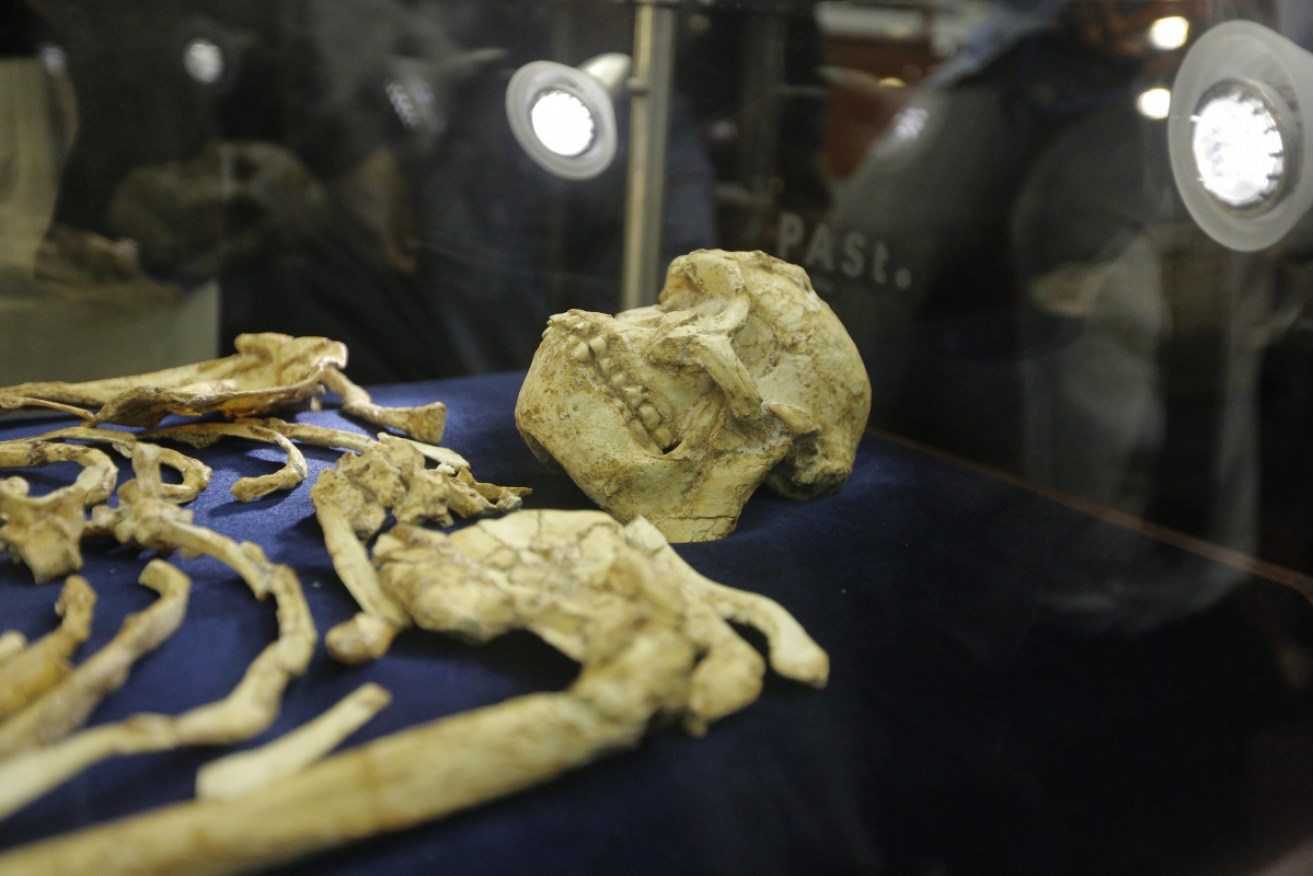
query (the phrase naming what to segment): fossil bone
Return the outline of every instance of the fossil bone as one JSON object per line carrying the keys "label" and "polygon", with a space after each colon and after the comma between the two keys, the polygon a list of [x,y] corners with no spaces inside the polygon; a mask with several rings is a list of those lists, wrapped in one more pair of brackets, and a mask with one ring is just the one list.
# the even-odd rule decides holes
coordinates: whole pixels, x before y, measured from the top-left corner
{"label": "fossil bone", "polygon": [[285,465],[277,471],[267,475],[240,478],[231,486],[231,492],[239,501],[250,502],[274,492],[292,490],[308,476],[308,466],[303,454],[288,438],[279,432],[251,422],[243,421],[236,423],[210,423],[190,424],[155,430],[143,436],[147,438],[174,440],[202,449],[209,446],[222,437],[233,437],[278,445],[288,457]]}
{"label": "fossil bone", "polygon": [[304,401],[320,393],[325,370],[331,366],[345,367],[347,352],[342,343],[319,337],[293,337],[276,333],[240,334],[235,341],[236,353],[231,356],[144,374],[75,383],[43,382],[0,388],[0,406],[14,405],[16,399],[38,399],[59,404],[98,408],[91,416],[92,422],[150,426],[156,424],[168,413],[191,415],[218,413],[231,418],[257,415]]}
{"label": "fossil bone", "polygon": [[337,747],[352,733],[370,720],[392,700],[389,692],[378,684],[366,683],[349,694],[321,715],[263,747],[226,756],[206,764],[197,773],[196,792],[198,798],[229,798],[247,794],[299,772]]}
{"label": "fossil bone", "polygon": [[688,640],[664,624],[639,622],[630,627],[615,652],[595,659],[565,693],[524,696],[401,731],[328,758],[286,780],[233,799],[191,801],[21,847],[0,856],[0,876],[26,876],[31,873],[218,874],[260,869],[359,839],[416,825],[537,785],[604,756],[637,745],[654,715],[678,707],[693,658]]}
{"label": "fossil bone", "polygon": [[3,666],[6,661],[20,653],[28,646],[27,638],[22,632],[15,630],[9,630],[0,635],[0,666]]}
{"label": "fossil bone", "polygon": [[0,467],[39,466],[71,460],[84,467],[73,483],[57,488],[42,496],[29,496],[29,483],[21,478],[9,478],[0,482],[0,543],[29,567],[36,581],[43,582],[79,569],[82,564],[80,541],[87,522],[85,507],[105,502],[113,490],[118,470],[108,456],[95,448],[47,442],[32,438],[0,443]]}
{"label": "fossil bone", "polygon": [[311,495],[330,555],[340,577],[362,609],[354,618],[331,629],[325,639],[331,655],[344,662],[360,663],[381,657],[398,633],[412,624],[408,613],[382,588],[365,544],[384,526],[389,510],[401,524],[435,521],[447,527],[454,522],[453,512],[463,518],[512,511],[520,507],[525,488],[504,487],[476,482],[465,463],[458,469],[443,461],[430,469],[423,445],[382,433],[377,441],[366,445],[360,454],[345,453],[332,470],[323,471],[312,488]]}
{"label": "fossil bone", "polygon": [[[286,779],[231,799],[196,800],[0,854],[0,876],[32,872],[175,873],[224,873],[265,867],[347,842],[430,820],[530,787],[616,751],[636,746],[656,717],[683,715],[690,730],[700,733],[707,722],[749,704],[757,695],[761,665],[730,646],[729,636],[739,641],[719,613],[759,626],[767,637],[773,667],[798,680],[821,686],[828,674],[828,658],[783,609],[769,600],[713,584],[687,567],[652,526],[639,519],[624,527],[600,512],[519,512],[446,535],[402,524],[382,536],[376,550],[384,577],[422,624],[481,640],[518,626],[530,629],[584,664],[578,679],[563,693],[530,695],[402,731],[326,759]],[[141,715],[110,730],[95,728],[23,757],[21,772],[0,762],[0,788],[66,770],[79,745],[102,752],[168,734]]]}
{"label": "fossil bone", "polygon": [[139,582],[159,593],[159,599],[150,607],[125,619],[118,633],[111,641],[19,713],[0,724],[0,760],[25,749],[48,744],[81,725],[105,696],[122,686],[134,662],[169,637],[181,624],[186,608],[189,579],[174,567],[160,560],[153,560],[144,569]]}
{"label": "fossil bone", "polygon": [[57,683],[71,671],[69,660],[79,644],[89,638],[96,594],[82,577],[70,576],[66,581],[56,604],[56,611],[62,618],[59,626],[7,660],[4,665],[4,684],[0,686],[0,722],[17,713],[48,689]]}
{"label": "fossil bone", "polygon": [[441,442],[445,430],[446,410],[444,403],[434,402],[421,407],[391,408],[375,405],[366,390],[352,382],[338,367],[328,367],[325,372],[324,379],[325,385],[342,398],[342,409],[345,413],[375,425],[396,430],[417,440],[436,445]]}
{"label": "fossil bone", "polygon": [[[178,484],[164,483],[163,488],[164,496],[174,502],[186,503],[192,501],[208,486],[212,473],[210,467],[197,459],[169,448],[160,447],[160,460],[162,464],[179,472],[183,481]],[[118,429],[84,426],[73,426],[37,436],[38,441],[80,441],[107,444],[120,454],[130,460],[139,437],[136,433]]]}
{"label": "fossil bone", "polygon": [[536,455],[557,462],[593,501],[623,520],[646,517],[673,542],[719,539],[733,530],[744,503],[762,482],[787,497],[807,498],[838,490],[849,474],[870,407],[871,387],[855,344],[801,269],[761,253],[699,251],[673,260],[658,305],[607,315],[574,310],[551,317],[515,406],[517,425]]}
{"label": "fossil bone", "polygon": [[191,524],[191,513],[166,499],[160,475],[161,448],[143,441],[134,446],[132,463],[136,478],[118,489],[119,506],[100,505],[93,511],[98,526],[122,542],[162,551],[180,550],[184,555],[209,555],[235,571],[258,598],[274,597],[279,636],[251,662],[241,680],[225,697],[176,716],[144,714],[120,722],[95,726],[0,762],[0,817],[40,795],[78,772],[108,757],[192,745],[220,745],[241,741],[262,732],[276,719],[287,684],[307,668],[316,642],[315,628],[297,577],[289,567],[271,563],[257,544],[236,542],[210,530]]}
{"label": "fossil bone", "polygon": [[[381,536],[374,552],[381,582],[419,625],[480,643],[514,628],[528,629],[571,658],[587,665],[593,653],[608,650],[612,627],[622,627],[638,605],[663,616],[693,642],[701,660],[692,675],[684,718],[689,731],[700,733],[710,723],[751,703],[759,695],[763,665],[760,656],[723,619],[727,618],[756,627],[768,638],[772,666],[785,677],[821,687],[828,676],[828,658],[787,612],[768,598],[714,584],[684,563],[655,528],[640,517],[624,527],[602,512],[522,511],[497,520],[484,521],[451,534],[400,525]],[[643,567],[644,574],[614,574],[616,562]]]}

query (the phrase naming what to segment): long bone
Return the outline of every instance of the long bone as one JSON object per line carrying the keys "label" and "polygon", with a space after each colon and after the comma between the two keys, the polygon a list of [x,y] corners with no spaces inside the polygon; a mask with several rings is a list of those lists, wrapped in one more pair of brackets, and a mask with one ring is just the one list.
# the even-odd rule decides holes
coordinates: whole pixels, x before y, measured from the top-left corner
{"label": "long bone", "polygon": [[[717,635],[705,632],[709,611],[692,603],[704,588],[698,580],[677,581],[662,551],[670,549],[653,529],[633,524],[625,529],[598,512],[521,512],[446,535],[403,526],[382,537],[378,549],[385,572],[430,619],[447,613],[442,626],[482,639],[514,626],[527,626],[584,663],[578,679],[563,693],[529,695],[406,730],[331,757],[281,782],[232,799],[189,802],[16,849],[0,858],[0,876],[31,873],[228,873],[266,867],[382,832],[407,828],[538,784],[611,753],[637,745],[656,718],[684,716],[693,731],[725,711],[695,715],[699,685],[712,694],[725,679],[736,708],[745,705],[736,667],[716,660]],[[824,683],[828,662],[824,654],[779,608],[759,612],[770,601],[746,595],[744,616],[773,618],[765,625],[774,664],[817,686]],[[489,606],[511,609],[511,614],[481,626]],[[717,679],[699,681],[698,670],[710,663]]]}
{"label": "long bone", "polygon": [[228,798],[247,794],[295,774],[321,758],[390,703],[391,694],[375,683],[366,683],[353,691],[324,713],[263,747],[226,756],[207,763],[197,774],[196,793],[199,798]]}
{"label": "long bone", "polygon": [[233,799],[193,801],[26,846],[0,856],[0,876],[40,873],[225,874],[259,869],[381,833],[404,829],[526,789],[610,754],[636,746],[655,717],[680,708],[695,650],[685,637],[657,618],[637,609],[612,630],[613,651],[595,654],[573,685],[564,693],[528,695],[398,732],[327,759],[285,781]]}
{"label": "long bone", "polygon": [[[378,443],[378,439],[360,433],[303,423],[286,421],[276,418],[240,420],[274,430],[299,443],[329,449],[349,450],[361,454]],[[423,455],[428,460],[439,465],[446,465],[456,470],[469,469],[470,465],[460,454],[449,448],[396,436],[388,436],[391,442],[403,441]]]}

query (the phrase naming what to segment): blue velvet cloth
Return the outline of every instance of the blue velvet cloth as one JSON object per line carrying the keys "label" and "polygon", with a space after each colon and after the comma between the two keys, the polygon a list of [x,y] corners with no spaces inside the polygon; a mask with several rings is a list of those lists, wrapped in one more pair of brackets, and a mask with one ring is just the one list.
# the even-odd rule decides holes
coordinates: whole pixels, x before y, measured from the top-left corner
{"label": "blue velvet cloth", "polygon": [[[1156,862],[1179,861],[1240,830],[1239,748],[1278,696],[1262,647],[1224,606],[1132,638],[1069,629],[1041,596],[1053,581],[1126,575],[1167,551],[1186,576],[1209,564],[955,465],[868,435],[849,481],[838,495],[800,503],[760,493],[750,501],[733,536],[677,549],[705,576],[782,602],[832,656],[831,684],[821,692],[771,677],[759,702],[692,739],[674,727],[655,729],[643,744],[537,788],[434,823],[349,846],[285,868],[287,873],[683,873],[688,874],[1142,872]],[[530,692],[562,689],[574,677],[575,665],[524,633],[477,648],[412,630],[381,661],[360,668],[337,665],[318,647],[308,674],[292,683],[276,724],[248,744],[259,745],[303,723],[367,680],[392,691],[394,702],[346,743],[350,747],[394,730]],[[184,628],[141,663],[90,719],[96,725],[143,712],[176,713],[223,696],[276,631],[273,612],[224,567],[205,559],[180,561],[195,582]],[[278,448],[227,440],[200,454],[216,469],[212,485],[194,504],[197,522],[264,547],[271,559],[296,569],[321,634],[356,610],[333,570],[309,501],[310,482],[338,454],[306,447],[312,477],[292,492],[241,505],[227,491],[234,480],[281,465]],[[446,444],[466,456],[480,480],[533,487],[529,508],[588,508],[580,490],[533,459],[513,426],[520,374],[375,388],[375,401],[398,406],[441,399],[450,408]],[[190,798],[197,767],[223,752],[189,749],[112,759],[81,774],[0,824],[0,849]],[[154,595],[133,583],[145,559],[135,550],[88,544],[84,573],[100,596],[88,655],[108,641],[125,615],[149,605]],[[0,562],[0,626],[35,638],[53,627],[57,584],[33,585],[25,567]],[[45,431],[52,420],[7,420],[0,439]],[[74,467],[27,472],[37,487],[66,481]],[[328,410],[298,414],[302,421],[361,430]],[[1073,543],[1082,544],[1080,566],[1070,563]]]}

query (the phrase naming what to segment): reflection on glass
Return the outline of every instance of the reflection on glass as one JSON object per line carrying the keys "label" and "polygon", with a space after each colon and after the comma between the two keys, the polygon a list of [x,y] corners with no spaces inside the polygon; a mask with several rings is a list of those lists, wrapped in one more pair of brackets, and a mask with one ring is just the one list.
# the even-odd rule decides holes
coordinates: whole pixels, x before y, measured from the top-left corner
{"label": "reflection on glass", "polygon": [[1163,87],[1156,87],[1145,90],[1138,96],[1136,104],[1138,111],[1144,116],[1151,119],[1165,119],[1169,116],[1171,101],[1171,91]]}
{"label": "reflection on glass", "polygon": [[225,60],[223,50],[216,44],[206,39],[195,39],[188,43],[184,51],[183,60],[184,69],[195,81],[208,85],[218,82],[223,75],[225,68]]}

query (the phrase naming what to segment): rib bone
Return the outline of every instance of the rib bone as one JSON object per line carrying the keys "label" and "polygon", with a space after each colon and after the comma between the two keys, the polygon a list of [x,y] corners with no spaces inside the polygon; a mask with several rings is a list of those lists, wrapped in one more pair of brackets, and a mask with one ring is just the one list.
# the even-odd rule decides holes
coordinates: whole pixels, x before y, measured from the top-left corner
{"label": "rib bone", "polygon": [[66,581],[56,605],[56,610],[63,618],[58,627],[7,660],[4,665],[4,684],[0,686],[0,722],[16,714],[71,671],[69,659],[78,646],[90,636],[95,594],[85,580],[79,576],[70,576]]}
{"label": "rib bone", "polygon": [[29,706],[0,725],[0,760],[29,748],[48,744],[81,725],[105,696],[122,686],[134,662],[169,637],[181,624],[186,608],[189,579],[174,567],[160,560],[155,560],[147,565],[140,578],[142,584],[158,592],[161,596],[150,608],[126,618],[114,639]]}
{"label": "rib bone", "polygon": [[319,760],[375,715],[391,701],[391,695],[379,685],[367,682],[316,718],[263,747],[227,756],[206,764],[197,774],[196,792],[198,799],[229,798],[244,795],[295,774]]}

